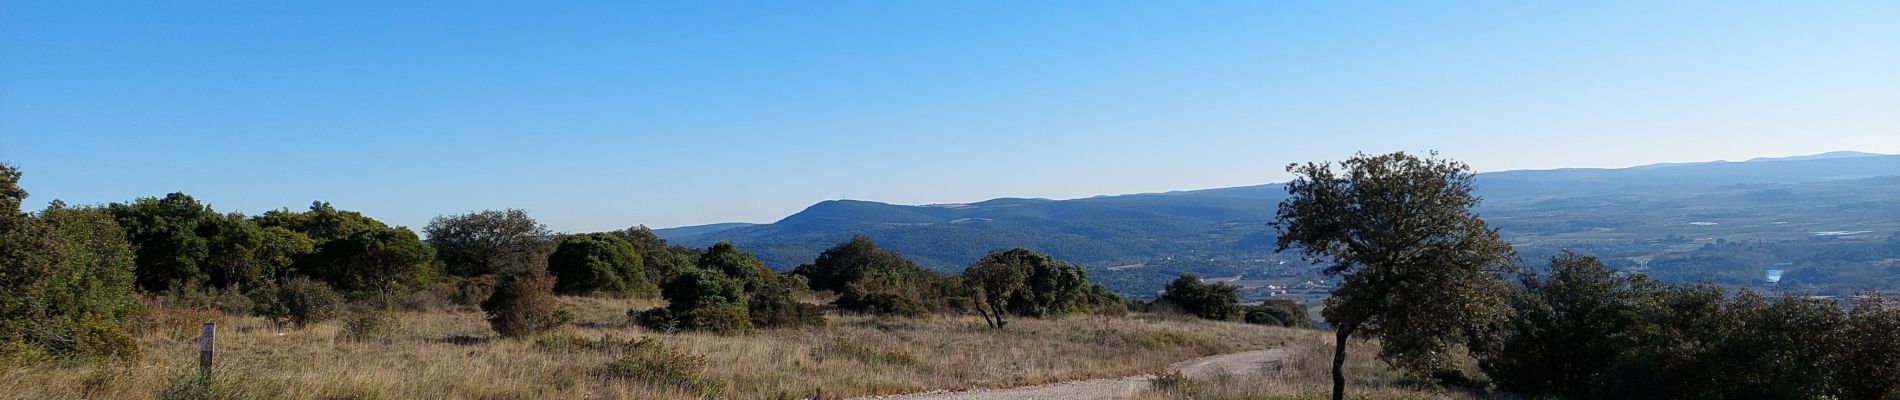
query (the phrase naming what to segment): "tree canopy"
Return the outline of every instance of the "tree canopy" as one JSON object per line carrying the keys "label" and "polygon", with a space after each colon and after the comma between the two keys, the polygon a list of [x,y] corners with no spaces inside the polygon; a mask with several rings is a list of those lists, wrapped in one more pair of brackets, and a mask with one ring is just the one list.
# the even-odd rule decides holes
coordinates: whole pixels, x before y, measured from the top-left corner
{"label": "tree canopy", "polygon": [[1272,225],[1279,235],[1278,250],[1297,249],[1305,259],[1325,266],[1324,272],[1341,280],[1321,313],[1336,329],[1334,399],[1343,398],[1344,347],[1352,333],[1362,333],[1383,339],[1382,358],[1413,372],[1430,375],[1453,370],[1455,350],[1478,329],[1508,316],[1509,309],[1503,296],[1506,285],[1499,275],[1515,258],[1512,248],[1472,210],[1481,200],[1472,194],[1474,173],[1462,162],[1412,156],[1401,152],[1382,155],[1359,155],[1340,163],[1292,164],[1286,169],[1296,177],[1285,186],[1289,197],[1280,202]]}
{"label": "tree canopy", "polygon": [[653,292],[655,288],[649,281],[641,258],[632,244],[616,235],[604,233],[593,233],[567,236],[550,256],[548,261],[550,272],[556,280],[555,290],[562,293],[575,294],[587,294],[599,292],[627,295]]}
{"label": "tree canopy", "polygon": [[424,229],[430,245],[436,249],[438,257],[443,261],[448,274],[459,276],[502,275],[525,271],[528,265],[545,255],[543,241],[551,232],[520,209],[488,210],[450,216],[438,216]]}

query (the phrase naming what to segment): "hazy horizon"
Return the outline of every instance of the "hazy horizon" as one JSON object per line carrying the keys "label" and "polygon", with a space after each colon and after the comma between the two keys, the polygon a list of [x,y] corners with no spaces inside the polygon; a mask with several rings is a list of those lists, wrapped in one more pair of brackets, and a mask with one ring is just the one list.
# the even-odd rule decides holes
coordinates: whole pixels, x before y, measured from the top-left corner
{"label": "hazy horizon", "polygon": [[316,199],[417,229],[435,215],[521,207],[557,231],[599,231],[641,224],[658,228],[725,222],[770,222],[820,200],[848,198],[907,204],[971,202],[1000,197],[1067,198],[1253,185],[1284,180],[1286,163],[1344,159],[1355,152],[1434,151],[1483,171],[1599,167],[1808,155],[1836,151],[1900,154],[1900,8],[1893,2],[1810,4],[1295,4],[1229,3],[1076,5],[1051,3],[563,4],[28,4],[0,3],[0,159],[22,167],[31,209],[56,199],[85,205],[183,191],[224,211],[300,210]]}

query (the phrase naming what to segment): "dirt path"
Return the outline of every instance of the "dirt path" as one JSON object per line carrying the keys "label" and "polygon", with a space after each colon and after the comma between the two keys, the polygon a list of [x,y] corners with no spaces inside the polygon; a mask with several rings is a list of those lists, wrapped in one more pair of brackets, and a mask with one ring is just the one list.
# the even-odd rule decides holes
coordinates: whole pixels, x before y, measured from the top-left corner
{"label": "dirt path", "polygon": [[[987,399],[992,400],[1077,400],[1129,398],[1149,388],[1148,380],[1152,377],[1146,375],[1113,379],[1095,379],[1022,387],[951,392],[939,392],[902,395],[862,397],[857,399],[953,400]],[[1276,369],[1280,367],[1291,353],[1285,349],[1269,349],[1201,357],[1171,365],[1169,370],[1179,370],[1191,378],[1206,378],[1225,372],[1238,375]]]}

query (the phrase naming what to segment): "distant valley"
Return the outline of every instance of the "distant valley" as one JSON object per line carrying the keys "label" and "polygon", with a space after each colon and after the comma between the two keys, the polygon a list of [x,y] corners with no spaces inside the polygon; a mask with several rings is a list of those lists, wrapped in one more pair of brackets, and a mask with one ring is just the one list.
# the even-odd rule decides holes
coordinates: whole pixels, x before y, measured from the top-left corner
{"label": "distant valley", "polygon": [[[1900,156],[1841,152],[1811,156],[1729,162],[1662,164],[1616,169],[1571,169],[1508,171],[1478,174],[1478,192],[1486,199],[1479,212],[1514,244],[1530,266],[1563,249],[1597,255],[1621,270],[1640,271],[1667,281],[1706,281],[1736,286],[1763,285],[1767,270],[1782,270],[1781,287],[1821,294],[1844,294],[1863,289],[1900,290]],[[1182,272],[1241,284],[1249,297],[1325,293],[1326,281],[1292,254],[1276,254],[1269,222],[1284,191],[1278,183],[1253,186],[1064,200],[1004,198],[966,204],[900,205],[854,200],[826,200],[772,224],[717,224],[655,230],[661,237],[695,247],[726,240],[756,254],[773,269],[785,270],[810,261],[823,249],[860,233],[933,269],[953,272],[991,251],[1024,246],[1090,267],[1091,278],[1125,294],[1143,298]]]}

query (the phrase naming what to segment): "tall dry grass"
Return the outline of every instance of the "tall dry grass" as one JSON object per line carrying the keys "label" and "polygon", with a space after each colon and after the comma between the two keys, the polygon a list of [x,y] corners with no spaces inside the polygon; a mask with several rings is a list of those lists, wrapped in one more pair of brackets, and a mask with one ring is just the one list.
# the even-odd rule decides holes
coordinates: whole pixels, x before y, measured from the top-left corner
{"label": "tall dry grass", "polygon": [[[1003,331],[990,330],[974,316],[897,319],[831,314],[827,328],[792,331],[767,331],[747,336],[654,333],[628,323],[625,311],[660,306],[655,300],[570,298],[560,300],[576,312],[576,324],[533,339],[497,339],[479,312],[465,308],[394,313],[393,323],[380,324],[376,335],[351,335],[351,316],[301,329],[279,327],[262,318],[221,316],[201,310],[153,308],[153,325],[142,330],[143,358],[131,363],[5,367],[0,374],[0,399],[106,398],[343,398],[376,399],[443,398],[506,399],[573,398],[641,399],[728,398],[829,398],[935,390],[1017,386],[1078,379],[1140,375],[1191,357],[1287,345],[1303,331],[1141,314],[1120,317],[1077,316],[1054,320],[1018,319]],[[216,318],[220,328],[214,379],[196,380],[197,339],[189,334],[203,318]]]}

